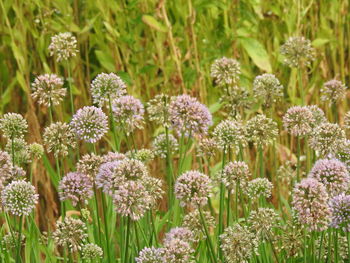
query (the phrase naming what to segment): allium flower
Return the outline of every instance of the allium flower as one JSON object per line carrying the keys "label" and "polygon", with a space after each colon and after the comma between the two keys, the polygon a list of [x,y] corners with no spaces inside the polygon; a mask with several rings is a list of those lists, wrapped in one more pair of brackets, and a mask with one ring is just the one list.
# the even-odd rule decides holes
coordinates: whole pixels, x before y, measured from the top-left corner
{"label": "allium flower", "polygon": [[[1,244],[3,250],[10,250],[17,247],[18,245],[19,233],[14,231],[8,233],[2,237]],[[22,244],[25,239],[25,236],[23,235],[21,235],[21,242]]]}
{"label": "allium flower", "polygon": [[336,159],[321,159],[316,162],[313,167],[308,177],[313,178],[320,182],[325,186],[327,191],[330,196],[336,195],[347,190],[350,182],[350,177],[349,173],[345,164]]}
{"label": "allium flower", "polygon": [[203,138],[198,142],[197,156],[201,157],[205,157],[210,158],[216,155],[216,153],[218,146],[217,141],[213,138]]}
{"label": "allium flower", "polygon": [[262,114],[259,114],[254,117],[248,121],[246,127],[248,135],[251,141],[253,141],[255,145],[260,146],[267,145],[271,143],[271,141],[274,141],[278,135],[278,132],[277,123],[271,119]]}
{"label": "allium flower", "polygon": [[342,162],[348,167],[350,167],[350,140],[348,139],[344,139],[342,143],[340,145],[338,151],[336,155],[336,158],[340,160]]}
{"label": "allium flower", "polygon": [[284,127],[291,135],[296,136],[304,136],[309,134],[312,130],[312,124],[314,121],[313,117],[313,113],[310,111],[309,107],[303,106],[293,106],[288,109],[286,113],[283,117],[283,123]]}
{"label": "allium flower", "polygon": [[70,126],[66,123],[56,122],[45,128],[43,135],[44,144],[48,152],[52,152],[57,157],[64,157],[68,155],[68,150],[70,147],[75,148],[76,144],[75,136]]}
{"label": "allium flower", "polygon": [[256,77],[253,84],[253,92],[255,97],[262,100],[265,106],[269,107],[283,96],[283,87],[280,83],[278,79],[272,74],[263,74]]}
{"label": "allium flower", "polygon": [[118,164],[113,171],[113,175],[115,180],[115,186],[118,187],[118,183],[120,182],[119,178],[124,178],[128,180],[136,180],[141,179],[144,177],[148,176],[148,174],[147,167],[142,162],[138,160],[130,159],[126,158],[118,162]]}
{"label": "allium flower", "polygon": [[135,130],[137,128],[141,130],[144,122],[144,108],[140,100],[137,99],[132,96],[126,95],[128,96],[123,96],[113,100],[112,107],[114,117],[116,122],[118,126],[122,129],[128,134]]}
{"label": "allium flower", "polygon": [[73,252],[81,250],[83,243],[86,239],[88,235],[86,233],[86,226],[83,221],[68,216],[62,221],[56,221],[56,229],[53,233],[53,238],[57,245],[63,247],[68,246],[68,249]]}
{"label": "allium flower", "polygon": [[6,184],[7,185],[12,179],[13,175],[12,170],[13,172],[13,166],[10,155],[6,152],[2,151],[0,151],[0,191],[2,191]]}
{"label": "allium flower", "polygon": [[336,196],[331,199],[329,203],[332,216],[331,226],[336,228],[340,228],[345,232],[350,232],[350,195],[345,195],[344,193],[340,193],[342,194]]}
{"label": "allium flower", "polygon": [[323,101],[331,103],[329,104],[335,103],[340,100],[344,99],[346,95],[346,89],[347,89],[346,85],[342,83],[342,82],[335,79],[325,82],[321,90],[321,95],[322,93],[321,100]]}
{"label": "allium flower", "polygon": [[273,228],[277,227],[278,225],[279,216],[277,214],[274,210],[275,209],[267,208],[259,208],[256,210],[251,212],[248,218],[247,222],[250,227],[251,231],[261,238],[263,240],[269,240],[272,238],[273,234]]}
{"label": "allium flower", "polygon": [[242,87],[234,86],[236,87],[230,87],[223,93],[219,99],[219,102],[223,104],[223,107],[227,109],[229,112],[229,116],[236,118],[236,117],[240,111],[241,110],[249,109],[250,108],[252,104],[252,100],[249,92],[246,88]]}
{"label": "allium flower", "polygon": [[251,198],[253,198],[255,199],[260,197],[261,196],[268,198],[271,196],[273,186],[271,182],[268,179],[264,178],[257,178],[248,182],[248,185],[246,190],[245,190],[247,195]]}
{"label": "allium flower", "polygon": [[100,167],[104,162],[104,160],[102,156],[97,155],[93,153],[89,153],[91,154],[86,154],[81,157],[77,164],[77,170],[78,172],[87,176],[92,180],[94,179],[99,171]]}
{"label": "allium flower", "polygon": [[[206,239],[206,234],[205,236],[202,221],[200,215],[199,210],[193,210],[193,211],[184,216],[183,222],[183,226],[189,228],[187,229],[191,230],[194,235],[195,240],[197,241],[201,240]],[[214,228],[216,223],[215,219],[209,212],[205,211],[202,212],[206,224],[209,229]]]}
{"label": "allium flower", "polygon": [[345,133],[338,124],[328,123],[323,123],[315,128],[309,141],[310,147],[321,154],[321,156],[325,156],[329,154],[333,154],[337,153],[341,145],[344,141],[345,137]]}
{"label": "allium flower", "polygon": [[[320,262],[327,262],[331,263],[342,262],[344,263],[348,261],[349,254],[348,253],[348,244],[347,239],[346,237],[339,234],[337,237],[337,248],[336,250],[333,242],[330,243],[323,239],[321,247],[321,239],[316,240],[315,245],[316,249],[317,247],[319,249],[317,251],[320,256]],[[338,259],[336,262],[336,258]]]}
{"label": "allium flower", "polygon": [[164,243],[164,244],[169,243],[174,239],[178,239],[191,243],[195,241],[194,236],[194,234],[189,228],[185,227],[174,227],[176,228],[172,228],[169,232],[165,234]]}
{"label": "allium flower", "polygon": [[89,244],[85,244],[82,248],[82,258],[85,259],[89,259],[89,260],[101,258],[103,257],[103,250],[98,245],[91,243],[87,243]]}
{"label": "allium flower", "polygon": [[[5,149],[10,155],[16,164],[26,164],[31,162],[32,161],[29,150],[29,147],[27,143],[23,138],[24,137],[18,137],[20,138],[15,138],[13,141],[8,139]],[[11,155],[14,154],[14,156]]]}
{"label": "allium flower", "polygon": [[150,176],[145,176],[147,177],[142,178],[142,183],[146,190],[150,195],[150,204],[151,206],[155,206],[156,205],[158,200],[161,199],[164,193],[163,189],[162,188],[163,184],[161,180]]}
{"label": "allium flower", "polygon": [[51,56],[55,55],[57,60],[57,62],[65,61],[72,57],[75,57],[78,52],[79,52],[77,48],[77,41],[75,37],[70,32],[66,32],[64,33],[60,33],[52,37],[51,38],[51,42],[48,48],[50,55]]}
{"label": "allium flower", "polygon": [[114,205],[116,212],[123,216],[129,216],[132,220],[136,221],[143,217],[146,212],[150,209],[153,200],[151,195],[139,181],[132,181],[130,180],[118,186],[118,188],[114,191],[113,197],[112,195]]}
{"label": "allium flower", "polygon": [[27,131],[28,126],[27,122],[22,116],[22,115],[15,113],[7,113],[3,115],[3,116],[0,120],[0,129],[2,132],[4,137],[8,138],[6,139],[17,138],[22,137]]}
{"label": "allium flower", "polygon": [[163,258],[164,250],[163,248],[158,248],[150,247],[152,248],[144,247],[139,253],[138,257],[135,258],[136,263],[164,263],[164,262]]}
{"label": "allium flower", "polygon": [[124,154],[117,152],[109,152],[101,157],[103,157],[103,163],[111,162],[125,159],[127,158]]}
{"label": "allium flower", "polygon": [[14,215],[19,216],[27,216],[31,213],[35,206],[38,200],[38,194],[36,194],[34,186],[27,182],[23,180],[13,181],[6,186],[2,191],[2,203],[6,211],[7,211]]}
{"label": "allium flower", "polygon": [[179,176],[176,181],[175,186],[175,192],[176,198],[180,200],[180,204],[183,206],[188,205],[199,206],[197,205],[203,206],[206,204],[211,190],[211,182],[210,178],[206,175],[197,171],[188,171]]}
{"label": "allium flower", "polygon": [[183,240],[179,239],[173,239],[164,244],[164,253],[163,262],[172,263],[189,263],[193,257],[192,255],[194,251],[191,246],[191,244]]}
{"label": "allium flower", "polygon": [[106,194],[112,195],[113,191],[114,190],[112,185],[114,177],[114,171],[119,164],[120,161],[114,161],[110,162],[106,162],[100,166],[98,174],[96,176],[95,183],[98,188],[102,188],[103,192],[108,193]]}
{"label": "allium flower", "polygon": [[87,175],[77,172],[71,172],[64,176],[61,180],[58,187],[59,191],[59,196],[61,201],[70,200],[75,207],[79,203],[87,203],[88,199],[92,197],[93,193],[92,188],[93,186],[91,180]]}
{"label": "allium flower", "polygon": [[126,155],[131,159],[133,159],[138,160],[144,163],[147,163],[153,160],[155,156],[155,152],[149,149],[144,148],[136,151],[137,152],[129,151]]}
{"label": "allium flower", "polygon": [[225,229],[223,234],[220,236],[221,244],[220,246],[222,250],[226,260],[226,262],[231,263],[238,263],[236,262],[244,263],[248,263],[250,259],[253,255],[258,253],[257,249],[258,247],[258,241],[255,234],[249,231],[248,226],[243,226],[237,223]]}
{"label": "allium flower", "polygon": [[247,142],[247,135],[246,130],[242,123],[241,122],[237,120],[230,119],[228,120],[224,120],[219,123],[215,128],[213,133],[213,137],[216,142],[220,148],[225,150],[226,152],[230,148],[234,150],[238,151],[240,146],[246,146]]}
{"label": "allium flower", "polygon": [[37,143],[33,143],[28,146],[28,148],[29,154],[32,160],[33,159],[38,159],[42,158],[42,157],[44,154],[44,149],[42,145]]}
{"label": "allium flower", "polygon": [[299,183],[294,187],[293,193],[293,201],[292,203],[294,208],[298,214],[298,218],[301,223],[306,225],[312,230],[321,231],[327,229],[330,219],[331,214],[328,205],[328,195],[325,187],[323,184],[312,178],[305,178]]}
{"label": "allium flower", "polygon": [[303,37],[290,37],[286,42],[286,43],[282,45],[280,50],[282,55],[286,58],[284,58],[284,63],[290,67],[296,67],[309,66],[311,63],[315,58],[315,53],[314,49],[311,45],[311,44],[310,40],[306,39]]}
{"label": "allium flower", "polygon": [[104,112],[99,108],[92,106],[85,106],[77,111],[72,120],[70,124],[74,133],[75,133],[78,138],[90,143],[94,143],[101,139],[108,130],[108,119]]}
{"label": "allium flower", "polygon": [[219,172],[219,178],[222,183],[231,191],[235,191],[237,183],[244,190],[247,186],[248,181],[251,173],[250,173],[248,165],[244,162],[240,161],[232,161],[234,162],[229,162],[224,168],[222,172]]}
{"label": "allium flower", "polygon": [[99,108],[109,104],[109,100],[113,101],[115,99],[125,95],[126,91],[126,85],[120,77],[113,73],[99,73],[96,77],[91,84],[91,93],[93,98],[93,102],[99,105]]}
{"label": "allium flower", "polygon": [[241,74],[240,65],[238,61],[234,59],[232,59],[225,57],[221,57],[223,58],[218,59],[217,58],[211,66],[211,76],[215,81],[216,84],[220,86],[230,85],[234,85],[238,83],[239,79],[239,75]]}
{"label": "allium flower", "polygon": [[206,106],[197,101],[197,99],[188,95],[184,94],[172,98],[169,106],[169,110],[170,120],[175,131],[177,131],[179,135],[183,134],[188,136],[191,135],[205,135],[212,124],[212,118],[211,114]]}
{"label": "allium flower", "polygon": [[313,116],[312,120],[314,121],[310,124],[313,128],[314,128],[318,126],[323,123],[327,122],[327,120],[324,113],[322,109],[315,105],[310,105],[312,106],[306,106],[311,112]]}
{"label": "allium flower", "polygon": [[149,115],[149,119],[152,121],[156,122],[157,124],[162,125],[165,127],[170,127],[169,114],[169,109],[168,105],[170,100],[169,96],[164,94],[161,94],[157,95],[147,103],[147,111]]}
{"label": "allium flower", "polygon": [[177,152],[179,147],[177,139],[171,134],[168,135],[168,147],[167,144],[166,135],[167,134],[163,133],[161,134],[160,134],[154,139],[152,144],[154,153],[161,158],[165,159],[167,155],[167,147],[169,150],[169,152],[171,155]]}
{"label": "allium flower", "polygon": [[344,119],[344,128],[346,129],[350,129],[350,111],[349,111],[345,114]]}
{"label": "allium flower", "polygon": [[293,215],[293,219],[285,224],[282,228],[282,232],[280,238],[281,242],[281,246],[280,250],[284,250],[289,258],[296,257],[304,246],[304,240],[305,230],[304,226],[299,223],[297,219]]}
{"label": "allium flower", "polygon": [[45,74],[37,77],[32,84],[32,97],[37,100],[39,104],[44,105],[49,107],[55,105],[59,105],[61,101],[62,101],[66,94],[66,88],[63,87],[63,79],[54,74]]}

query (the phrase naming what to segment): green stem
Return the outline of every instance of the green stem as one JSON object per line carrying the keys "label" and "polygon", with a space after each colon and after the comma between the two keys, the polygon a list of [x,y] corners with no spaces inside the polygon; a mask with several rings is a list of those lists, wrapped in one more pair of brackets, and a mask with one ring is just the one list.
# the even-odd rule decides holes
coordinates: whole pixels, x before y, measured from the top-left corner
{"label": "green stem", "polygon": [[112,130],[115,146],[115,148],[118,152],[119,151],[120,143],[118,139],[118,137],[116,131],[114,119],[112,108],[112,105],[110,96],[108,96],[109,107],[109,111],[110,119]]}
{"label": "green stem", "polygon": [[322,231],[321,234],[321,238],[319,247],[318,260],[317,262],[321,262],[321,255],[323,243],[324,237],[324,231]]}
{"label": "green stem", "polygon": [[106,202],[105,198],[104,193],[101,193],[102,205],[103,210],[104,226],[105,231],[106,247],[107,253],[108,263],[112,262],[111,259],[109,243],[110,243],[109,237],[109,233],[107,221],[107,214],[106,210],[107,210]]}
{"label": "green stem", "polygon": [[200,205],[198,205],[198,208],[200,215],[204,230],[206,235],[207,243],[208,243],[211,254],[211,261],[213,262],[217,262],[213,244],[209,234],[206,222],[201,209]]}
{"label": "green stem", "polygon": [[226,214],[227,218],[227,223],[226,221],[227,228],[230,224],[230,216],[231,212],[230,214],[231,206],[230,208],[231,204],[231,192],[232,191],[228,190],[227,201],[227,216]]}
{"label": "green stem", "polygon": [[125,247],[124,262],[126,263],[130,262],[128,260],[129,245],[130,231],[130,227],[131,221],[130,216],[128,216],[127,221],[127,231],[126,238]]}
{"label": "green stem", "polygon": [[303,88],[302,79],[302,73],[300,67],[298,70],[298,79],[299,89],[301,97],[302,102],[301,105],[305,105],[305,92]]}
{"label": "green stem", "polygon": [[258,152],[259,150],[259,163],[260,173],[260,177],[263,178],[264,176],[264,165],[263,154],[263,150],[262,145],[259,145]]}
{"label": "green stem", "polygon": [[68,60],[66,64],[67,68],[68,77],[67,81],[68,80],[69,90],[70,102],[72,116],[75,112],[74,107],[73,95],[71,81],[71,71],[70,66],[68,62]]}
{"label": "green stem", "polygon": [[21,262],[20,251],[21,253],[21,249],[22,233],[22,224],[23,215],[21,215],[19,221],[19,230],[18,234],[17,249],[16,258],[16,262]]}
{"label": "green stem", "polygon": [[300,179],[300,157],[301,153],[300,138],[301,137],[297,136],[297,180],[299,183]]}
{"label": "green stem", "polygon": [[[220,186],[220,199],[219,214],[218,237],[222,234],[223,230],[223,218],[224,206],[225,192],[225,188],[223,183],[221,181]],[[225,166],[226,152],[226,147],[224,147],[223,152],[222,167],[222,171],[221,171],[222,173]],[[220,246],[220,242],[218,242],[219,259],[220,257],[221,261],[223,258],[222,251],[221,253]]]}
{"label": "green stem", "polygon": [[94,197],[96,209],[95,210],[95,215],[98,227],[98,244],[101,245],[101,239],[102,241],[101,234],[101,224],[99,215],[99,211],[98,206],[99,208],[97,196],[97,191],[95,183],[94,183],[93,187],[94,193]]}

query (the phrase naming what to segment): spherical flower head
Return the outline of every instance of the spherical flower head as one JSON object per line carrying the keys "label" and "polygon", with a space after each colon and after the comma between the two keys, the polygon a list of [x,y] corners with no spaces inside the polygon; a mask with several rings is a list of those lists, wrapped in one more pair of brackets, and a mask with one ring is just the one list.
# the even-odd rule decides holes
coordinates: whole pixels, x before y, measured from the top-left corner
{"label": "spherical flower head", "polygon": [[[10,155],[12,160],[13,158],[16,164],[25,164],[29,163],[33,160],[32,159],[30,155],[29,146],[25,140],[24,141],[23,137],[18,137],[20,138],[16,138],[13,140],[8,140],[6,144],[5,149]],[[13,154],[14,156],[11,155]]]}
{"label": "spherical flower head", "polygon": [[278,132],[277,123],[270,118],[267,117],[263,114],[259,114],[254,117],[248,121],[246,127],[248,135],[250,139],[250,141],[254,142],[255,145],[261,147],[269,144],[273,141],[276,140],[277,135],[278,137]]}
{"label": "spherical flower head", "polygon": [[231,191],[235,191],[237,186],[243,189],[245,189],[247,186],[248,181],[251,174],[248,166],[245,162],[239,161],[232,161],[234,162],[229,162],[224,168],[222,172],[219,172],[219,178],[222,183]]}
{"label": "spherical flower head", "polygon": [[135,181],[143,178],[144,177],[148,176],[148,172],[147,168],[144,163],[138,160],[125,158],[127,159],[119,161],[114,170],[113,169],[113,174],[112,176],[114,180],[112,184],[116,188],[117,188],[120,181],[121,180],[133,180]]}
{"label": "spherical flower head", "polygon": [[180,200],[181,206],[192,205],[196,207],[199,206],[203,206],[207,203],[208,199],[211,189],[211,182],[210,178],[206,175],[197,171],[188,171],[179,176],[176,181],[175,186],[175,192],[176,198]]}
{"label": "spherical flower head", "polygon": [[153,121],[160,125],[162,125],[165,127],[170,127],[169,114],[169,103],[170,99],[168,95],[162,94],[158,94],[152,99],[147,103],[147,110],[149,117],[150,121]]}
{"label": "spherical flower head", "polygon": [[132,133],[136,129],[142,129],[144,121],[144,107],[140,100],[137,99],[132,96],[126,95],[128,96],[123,96],[113,100],[112,105],[113,114],[118,127],[122,129],[128,134]]}
{"label": "spherical flower head", "polygon": [[251,212],[248,218],[247,222],[250,227],[251,231],[261,238],[261,240],[269,240],[273,235],[273,228],[277,227],[278,225],[279,216],[277,214],[274,209],[268,208],[258,208],[257,210],[251,211]]}
{"label": "spherical flower head", "polygon": [[167,141],[167,137],[165,133],[161,133],[155,137],[152,144],[155,155],[163,159],[165,159],[167,155],[168,149],[170,155],[174,154],[178,151],[179,145],[177,140],[172,134],[168,134],[168,143]]}
{"label": "spherical flower head", "polygon": [[215,80],[215,84],[219,86],[234,85],[238,83],[240,74],[241,74],[240,64],[237,60],[225,57],[221,57],[223,58],[218,59],[217,58],[211,66],[211,77]]}
{"label": "spherical flower head", "polygon": [[56,229],[53,233],[53,238],[55,242],[58,246],[64,247],[68,246],[69,251],[73,252],[81,250],[83,243],[86,239],[88,235],[86,233],[86,226],[84,222],[79,219],[71,218],[73,217],[66,216],[64,221],[56,221]]}
{"label": "spherical flower head", "polygon": [[235,118],[239,113],[242,110],[248,109],[252,106],[253,102],[251,98],[250,93],[245,87],[236,86],[228,88],[221,96],[220,95],[219,101],[223,106],[225,108],[229,111],[229,116],[230,116]]}
{"label": "spherical flower head", "polygon": [[86,175],[92,180],[95,178],[99,171],[100,167],[104,162],[104,160],[102,156],[97,155],[93,153],[89,153],[91,154],[86,154],[81,157],[77,164],[77,171],[82,174]]}
{"label": "spherical flower head", "polygon": [[345,138],[345,133],[343,129],[337,124],[329,123],[323,123],[315,128],[309,141],[309,144],[312,149],[319,152],[321,156],[326,156],[330,154],[334,155],[334,154],[338,152],[342,143],[344,142]]}
{"label": "spherical flower head", "polygon": [[321,159],[316,162],[313,167],[308,177],[316,179],[324,185],[329,195],[332,196],[339,194],[347,190],[349,185],[350,180],[350,176],[346,165],[340,161],[336,159]]}
{"label": "spherical flower head", "polygon": [[248,263],[253,255],[258,253],[257,251],[258,245],[258,241],[255,234],[251,232],[248,227],[235,223],[235,224],[225,229],[223,234],[220,236],[221,244],[220,246],[223,252],[226,262],[231,263],[241,262],[242,263]]}
{"label": "spherical flower head", "polygon": [[11,181],[13,177],[12,174],[13,176],[12,170],[13,172],[13,166],[12,161],[10,156],[7,152],[3,151],[0,151],[0,191],[2,191],[5,186],[6,185]]}
{"label": "spherical flower head", "polygon": [[341,81],[334,79],[326,82],[321,89],[321,100],[327,102],[331,103],[329,104],[335,103],[340,100],[344,99],[346,95],[346,89],[347,89],[346,85],[341,82]]}
{"label": "spherical flower head", "polygon": [[179,135],[183,134],[187,136],[193,135],[197,135],[202,136],[207,134],[208,129],[212,124],[212,116],[207,107],[199,102],[198,103],[197,99],[185,94],[171,98],[169,109],[170,120],[175,131],[177,131]]}
{"label": "spherical flower head", "polygon": [[336,196],[335,196],[329,201],[331,213],[332,215],[331,226],[336,228],[340,228],[345,232],[350,232],[350,195],[347,195],[343,193],[340,194]]}
{"label": "spherical flower head", "polygon": [[[11,250],[17,247],[18,245],[19,233],[14,231],[8,233],[2,237],[1,244],[3,250]],[[25,235],[21,235],[21,244],[24,243],[25,237]]]}
{"label": "spherical flower head", "polygon": [[153,207],[156,205],[158,200],[162,199],[164,192],[162,188],[163,186],[162,180],[149,176],[145,176],[140,180],[144,187],[147,192],[149,193],[150,197],[150,206]]}
{"label": "spherical flower head", "polygon": [[292,67],[296,67],[309,66],[311,63],[315,58],[315,51],[311,44],[310,40],[306,39],[303,37],[291,37],[282,45],[280,50],[282,55],[284,56],[284,62],[287,66]]}
{"label": "spherical flower head", "polygon": [[210,158],[215,156],[217,151],[218,145],[215,139],[213,138],[201,138],[201,139],[198,144],[197,152],[197,156],[199,157],[203,157]]}
{"label": "spherical flower head", "polygon": [[79,139],[83,140],[90,143],[94,143],[101,139],[108,131],[108,119],[104,112],[99,108],[92,106],[85,106],[77,111],[72,120],[70,124],[73,131]]}
{"label": "spherical flower head", "polygon": [[34,186],[27,182],[23,180],[19,180],[17,181],[13,181],[6,186],[2,191],[2,203],[6,211],[7,211],[14,215],[19,216],[27,216],[31,213],[35,206],[38,201],[38,194],[36,194]]}
{"label": "spherical flower head", "polygon": [[55,157],[64,157],[68,155],[68,151],[70,147],[74,148],[76,145],[75,133],[74,135],[72,128],[68,125],[70,124],[60,122],[53,123],[44,129],[43,138],[44,144],[48,152],[53,152]]}
{"label": "spherical flower head", "polygon": [[264,178],[257,178],[248,182],[248,187],[247,185],[246,193],[250,198],[255,199],[259,198],[261,196],[267,198],[269,198],[271,195],[273,186],[272,184],[268,179]]}
{"label": "spherical flower head", "polygon": [[[185,216],[183,220],[183,226],[186,227],[191,230],[194,235],[195,241],[199,241],[205,239],[206,239],[206,234],[205,236],[202,222],[199,210],[196,209],[189,213],[185,215]],[[211,212],[203,211],[202,213],[208,229],[214,228],[216,224],[215,218],[209,213]]]}
{"label": "spherical flower head", "polygon": [[227,119],[229,120],[224,120],[219,123],[215,128],[213,133],[213,137],[217,144],[219,148],[220,148],[226,151],[230,148],[238,152],[241,145],[243,147],[247,145],[247,133],[245,128],[241,122],[237,120],[231,119]]}
{"label": "spherical flower head", "polygon": [[66,94],[66,88],[63,88],[63,79],[54,74],[45,74],[37,77],[31,85],[32,87],[32,97],[37,100],[40,105],[44,105],[50,107],[55,105],[59,105],[61,101],[62,101]]}
{"label": "spherical flower head", "polygon": [[136,263],[164,263],[163,258],[164,251],[163,248],[145,247],[139,253],[138,257],[135,258]]}
{"label": "spherical flower head", "polygon": [[321,243],[321,238],[317,239],[315,243],[315,247],[319,248],[318,251],[320,257],[320,262],[329,262],[334,263],[336,258],[338,259],[338,262],[347,262],[348,260],[349,253],[348,252],[348,244],[347,237],[339,234],[337,237],[337,247],[336,249],[333,243],[334,242],[327,242],[323,239]]}
{"label": "spherical flower head", "polygon": [[344,128],[348,130],[350,129],[350,111],[349,111],[345,114],[344,119]]}
{"label": "spherical flower head", "polygon": [[77,172],[71,172],[64,176],[61,180],[58,187],[59,191],[59,196],[61,201],[70,200],[74,206],[80,203],[87,203],[88,199],[92,198],[93,192],[93,187],[91,179],[87,175]]}
{"label": "spherical flower head", "polygon": [[106,162],[100,166],[98,174],[96,176],[95,183],[98,188],[102,188],[103,192],[108,193],[106,194],[112,195],[114,190],[112,186],[113,181],[114,177],[114,171],[119,164],[120,161],[114,161],[110,162]]}
{"label": "spherical flower head", "polygon": [[311,230],[320,231],[327,229],[330,219],[331,213],[328,204],[328,194],[324,185],[315,179],[311,178],[305,178],[299,183],[294,187],[293,194],[293,201],[292,203],[293,207],[297,212],[300,223],[307,225]]}
{"label": "spherical flower head", "polygon": [[280,83],[278,79],[272,74],[263,74],[256,77],[253,83],[253,91],[255,98],[262,100],[263,104],[267,107],[269,107],[283,96],[283,87]]}
{"label": "spherical flower head", "polygon": [[77,40],[73,34],[69,32],[64,32],[66,33],[60,33],[51,37],[51,42],[48,48],[51,57],[52,56],[56,56],[57,62],[65,61],[72,57],[75,57],[78,52],[79,52],[77,48]]}
{"label": "spherical flower head", "polygon": [[291,135],[295,136],[299,136],[301,137],[307,135],[312,131],[313,115],[309,108],[305,106],[293,106],[288,109],[286,113],[283,117],[283,123],[284,127]]}
{"label": "spherical flower head", "polygon": [[327,122],[327,120],[324,113],[322,109],[315,105],[310,105],[312,106],[306,106],[311,112],[313,116],[312,120],[314,121],[309,124],[314,128],[318,126],[323,123]]}
{"label": "spherical flower head", "polygon": [[189,228],[185,227],[174,227],[176,228],[172,228],[169,232],[165,234],[165,237],[163,241],[164,244],[169,243],[174,239],[178,239],[191,243],[195,241],[194,234]]}
{"label": "spherical flower head", "polygon": [[137,181],[130,181],[125,182],[118,187],[114,192],[112,196],[114,205],[116,212],[122,216],[129,217],[133,220],[136,221],[142,218],[146,212],[150,209],[153,200],[149,192],[144,187],[141,182]]}
{"label": "spherical flower head", "polygon": [[144,148],[136,151],[137,152],[130,151],[125,155],[131,159],[133,159],[138,160],[144,163],[147,163],[153,160],[155,156],[155,152],[150,149]]}
{"label": "spherical flower head", "polygon": [[127,158],[125,154],[117,152],[109,152],[101,157],[103,157],[103,163],[111,162],[125,159]]}
{"label": "spherical flower head", "polygon": [[292,258],[298,256],[298,255],[304,246],[305,227],[299,223],[298,219],[294,216],[293,217],[293,218],[287,222],[283,227],[282,225],[282,232],[280,237],[281,243],[281,250],[285,251],[288,257]]}
{"label": "spherical flower head", "polygon": [[88,260],[99,259],[103,257],[103,252],[102,248],[97,245],[92,243],[87,243],[89,244],[85,244],[82,248],[82,258]]}
{"label": "spherical flower head", "polygon": [[91,93],[93,98],[93,102],[101,107],[105,106],[109,106],[109,100],[111,101],[122,96],[126,94],[126,85],[120,77],[113,73],[102,73],[98,74],[91,84]]}
{"label": "spherical flower head", "polygon": [[42,145],[37,143],[33,143],[29,145],[28,149],[29,151],[29,155],[30,155],[32,159],[41,159],[44,154],[44,149]]}
{"label": "spherical flower head", "polygon": [[27,122],[22,116],[22,115],[15,113],[7,113],[3,115],[3,116],[0,120],[0,129],[2,132],[4,137],[8,139],[22,137],[27,131],[28,126]]}
{"label": "spherical flower head", "polygon": [[194,251],[190,243],[180,239],[171,239],[170,241],[165,243],[163,248],[164,253],[163,260],[162,262],[173,263],[185,263],[192,262],[193,255]]}

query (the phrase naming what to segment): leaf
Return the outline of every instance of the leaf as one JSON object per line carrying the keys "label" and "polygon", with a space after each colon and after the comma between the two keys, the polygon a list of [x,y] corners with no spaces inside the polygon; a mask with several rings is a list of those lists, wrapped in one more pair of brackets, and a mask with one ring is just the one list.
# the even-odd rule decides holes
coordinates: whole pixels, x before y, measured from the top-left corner
{"label": "leaf", "polygon": [[251,38],[240,38],[239,41],[240,43],[246,51],[256,65],[261,69],[266,71],[267,72],[271,72],[272,70],[268,55],[263,45],[255,39]]}
{"label": "leaf", "polygon": [[319,38],[315,39],[312,43],[312,45],[315,47],[319,47],[324,45],[328,43],[329,41],[330,43],[330,39],[326,39]]}
{"label": "leaf", "polygon": [[166,33],[168,32],[168,28],[155,19],[153,16],[147,15],[143,15],[142,17],[142,21],[149,26],[154,29],[160,32]]}
{"label": "leaf", "polygon": [[113,72],[115,69],[114,59],[109,55],[109,53],[101,51],[102,50],[96,50],[95,53],[98,59],[98,60],[102,66],[106,69],[111,72]]}

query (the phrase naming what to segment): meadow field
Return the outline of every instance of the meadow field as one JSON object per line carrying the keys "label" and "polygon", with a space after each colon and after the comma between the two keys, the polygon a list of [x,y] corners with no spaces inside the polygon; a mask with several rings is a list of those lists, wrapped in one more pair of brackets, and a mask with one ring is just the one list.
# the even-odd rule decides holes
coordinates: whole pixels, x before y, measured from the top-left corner
{"label": "meadow field", "polygon": [[115,0],[0,0],[0,263],[76,262],[121,263],[284,263],[350,262],[350,115],[348,90],[350,63],[350,2],[346,0]]}

